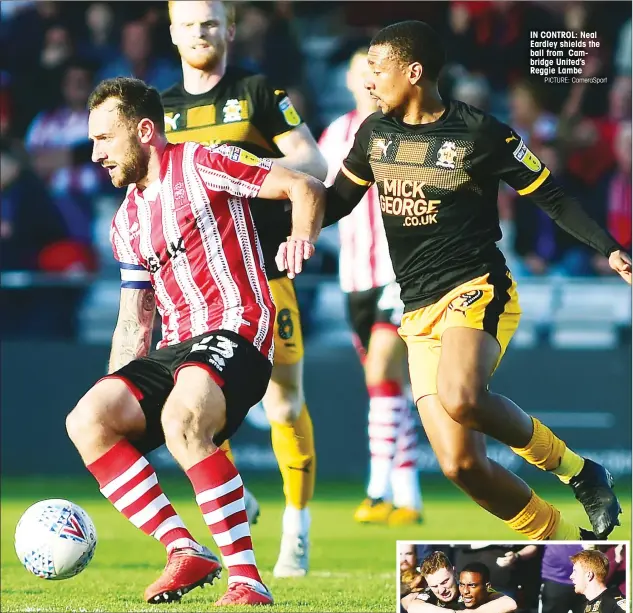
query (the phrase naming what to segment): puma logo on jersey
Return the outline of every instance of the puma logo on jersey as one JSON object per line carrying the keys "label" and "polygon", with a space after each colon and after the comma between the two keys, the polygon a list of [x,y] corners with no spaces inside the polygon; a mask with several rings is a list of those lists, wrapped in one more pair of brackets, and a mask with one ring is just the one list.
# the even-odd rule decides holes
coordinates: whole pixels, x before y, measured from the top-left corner
{"label": "puma logo on jersey", "polygon": [[378,142],[377,145],[379,149],[380,149],[382,153],[382,157],[386,157],[388,148],[392,145],[392,140],[387,141],[386,143],[382,142]]}
{"label": "puma logo on jersey", "polygon": [[166,123],[169,125],[172,130],[177,130],[177,123],[182,114],[178,113],[173,117],[173,118],[166,115],[165,116],[164,118]]}
{"label": "puma logo on jersey", "polygon": [[511,136],[505,139],[506,144],[507,143],[509,143],[513,140],[518,140],[518,139],[515,135],[511,135]]}

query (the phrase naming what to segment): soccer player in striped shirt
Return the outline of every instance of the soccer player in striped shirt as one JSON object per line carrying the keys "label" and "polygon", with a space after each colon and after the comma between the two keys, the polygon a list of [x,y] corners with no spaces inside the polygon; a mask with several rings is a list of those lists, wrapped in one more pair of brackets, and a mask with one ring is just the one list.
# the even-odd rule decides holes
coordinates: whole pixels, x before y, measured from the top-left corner
{"label": "soccer player in striped shirt", "polygon": [[[127,188],[126,196],[112,223],[111,238],[115,258],[120,262],[122,283],[119,317],[114,334],[109,373],[87,392],[67,418],[68,433],[103,494],[139,529],[161,541],[168,553],[168,563],[161,577],[145,591],[147,602],[174,601],[193,588],[214,580],[222,570],[218,559],[194,539],[162,491],[145,454],[164,443],[189,477],[200,507],[229,572],[229,589],[217,604],[272,604],[272,596],[262,581],[256,565],[244,503],[242,481],[236,469],[219,446],[237,430],[251,406],[261,400],[270,379],[274,349],[273,332],[275,310],[263,263],[258,239],[249,207],[249,199],[259,195],[268,199],[289,199],[293,205],[291,268],[296,274],[310,255],[321,224],[325,189],[317,179],[281,167],[230,145],[211,149],[195,143],[169,144],[165,136],[164,111],[158,92],[136,79],[118,78],[102,82],[90,97],[89,135],[93,143],[93,161],[108,169],[114,186]],[[156,307],[162,319],[162,337],[155,351],[149,351]]]}
{"label": "soccer player in striped shirt", "polygon": [[[224,143],[240,147],[257,156],[273,159],[279,165],[325,179],[327,166],[310,131],[291,102],[286,92],[271,85],[265,77],[229,63],[228,48],[236,33],[236,3],[215,1],[172,1],[168,2],[172,41],[178,50],[182,65],[182,80],[161,94],[166,113],[166,136],[170,143],[193,141],[209,144]],[[304,576],[308,572],[310,516],[309,507],[314,491],[317,462],[311,416],[305,400],[303,382],[303,363],[304,347],[299,308],[293,281],[275,267],[274,260],[279,244],[285,239],[288,223],[285,202],[272,204],[258,197],[251,202],[251,209],[260,241],[266,271],[277,312],[274,330],[275,352],[271,379],[262,403],[270,425],[272,448],[281,473],[286,506],[282,519],[282,534],[280,552],[273,570],[274,577]],[[252,494],[245,490],[248,518],[257,516],[259,507]],[[228,440],[222,447],[231,459]]]}

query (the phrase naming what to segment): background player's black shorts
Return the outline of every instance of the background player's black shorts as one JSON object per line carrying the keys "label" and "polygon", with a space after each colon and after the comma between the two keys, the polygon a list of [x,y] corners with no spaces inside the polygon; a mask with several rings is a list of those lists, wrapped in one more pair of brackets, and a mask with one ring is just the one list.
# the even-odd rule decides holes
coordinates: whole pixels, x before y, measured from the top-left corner
{"label": "background player's black shorts", "polygon": [[187,363],[199,363],[214,373],[214,379],[221,385],[226,401],[226,426],[214,436],[213,442],[219,446],[236,432],[252,406],[256,405],[263,397],[271,376],[272,364],[251,343],[232,331],[216,330],[193,338],[178,344],[150,352],[147,356],[134,360],[109,376],[120,377],[132,384],[141,393],[140,404],[146,418],[146,432],[141,439],[131,441],[143,455],[161,446],[165,441],[161,420],[161,413],[166,400],[174,386],[174,375],[179,367]]}
{"label": "background player's black shorts", "polygon": [[373,327],[377,324],[388,324],[399,328],[402,319],[404,307],[400,299],[400,289],[397,283],[393,282],[385,286],[374,288],[364,291],[347,293],[347,303],[351,326],[363,349],[367,351]]}

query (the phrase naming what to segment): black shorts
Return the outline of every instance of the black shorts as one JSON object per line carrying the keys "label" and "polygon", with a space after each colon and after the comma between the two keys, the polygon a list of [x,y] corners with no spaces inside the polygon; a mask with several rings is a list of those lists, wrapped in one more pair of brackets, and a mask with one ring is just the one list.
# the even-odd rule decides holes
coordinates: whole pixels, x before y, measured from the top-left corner
{"label": "black shorts", "polygon": [[150,352],[147,356],[135,360],[108,376],[121,378],[130,384],[138,399],[146,419],[146,431],[141,439],[131,441],[140,452],[145,454],[161,446],[165,441],[161,420],[162,409],[174,386],[176,372],[182,365],[192,363],[201,365],[208,370],[213,378],[220,386],[224,394],[226,403],[226,426],[214,436],[213,442],[219,446],[236,432],[252,406],[256,405],[263,397],[271,376],[272,364],[251,343],[232,331],[215,330],[180,343]]}
{"label": "black shorts", "polygon": [[363,350],[367,351],[373,328],[385,326],[396,329],[400,326],[404,308],[400,298],[400,288],[396,282],[387,285],[358,292],[351,292],[347,294],[347,303],[351,326]]}

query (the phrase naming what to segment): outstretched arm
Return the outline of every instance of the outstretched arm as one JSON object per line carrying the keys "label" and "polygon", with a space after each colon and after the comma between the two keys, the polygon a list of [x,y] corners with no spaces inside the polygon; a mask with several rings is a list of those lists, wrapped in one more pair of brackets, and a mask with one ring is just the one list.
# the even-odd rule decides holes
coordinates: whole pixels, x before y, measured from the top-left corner
{"label": "outstretched arm", "polygon": [[588,215],[579,202],[565,193],[544,164],[527,146],[519,135],[512,128],[487,115],[481,124],[475,147],[477,152],[473,159],[473,165],[478,167],[481,163],[481,171],[503,180],[516,190],[519,195],[528,196],[565,231],[608,258],[611,267],[631,285],[631,259],[613,237]]}
{"label": "outstretched arm", "polygon": [[564,194],[563,190],[553,181],[546,181],[540,188],[530,195],[534,202],[552,218],[563,230],[608,258],[611,268],[616,272],[628,283],[632,283],[631,257],[622,250],[616,241],[595,221],[589,216],[578,201]]}
{"label": "outstretched arm", "polygon": [[118,320],[114,331],[108,373],[112,373],[135,359],[146,355],[149,351],[151,344],[151,340],[156,307],[153,289],[132,289],[122,288],[121,293]]}

